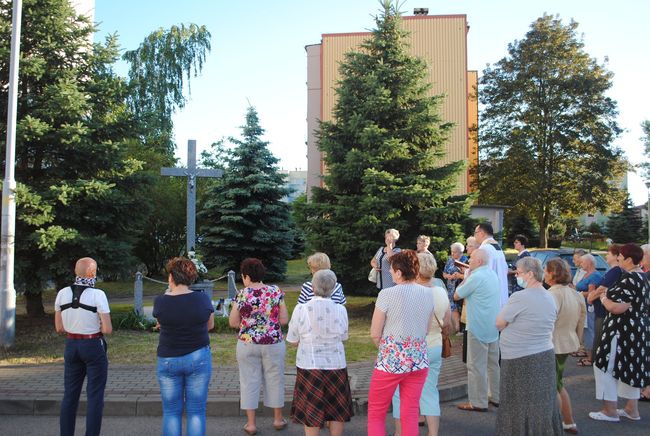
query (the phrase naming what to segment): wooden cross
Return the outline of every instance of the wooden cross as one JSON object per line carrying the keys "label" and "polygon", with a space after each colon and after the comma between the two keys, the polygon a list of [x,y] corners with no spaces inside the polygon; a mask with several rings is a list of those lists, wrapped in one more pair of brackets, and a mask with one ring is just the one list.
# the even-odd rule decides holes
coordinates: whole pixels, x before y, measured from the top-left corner
{"label": "wooden cross", "polygon": [[205,169],[196,167],[196,140],[188,140],[188,147],[187,168],[163,167],[161,170],[161,176],[172,176],[187,177],[187,204],[186,227],[187,254],[191,252],[195,251],[196,235],[196,178],[201,177],[218,178],[223,175],[223,171],[219,169]]}

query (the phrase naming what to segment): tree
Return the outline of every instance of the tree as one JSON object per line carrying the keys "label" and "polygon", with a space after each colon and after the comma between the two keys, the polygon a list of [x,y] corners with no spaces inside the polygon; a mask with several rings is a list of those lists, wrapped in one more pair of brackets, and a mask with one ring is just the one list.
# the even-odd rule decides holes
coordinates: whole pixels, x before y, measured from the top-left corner
{"label": "tree", "polygon": [[467,197],[455,198],[450,197],[455,185],[455,178],[464,165],[462,161],[442,166],[443,146],[453,125],[442,120],[439,112],[443,96],[427,96],[426,62],[407,53],[409,35],[400,27],[401,19],[396,3],[386,0],[370,37],[362,43],[359,50],[348,53],[340,66],[341,78],[336,92],[338,97],[331,122],[321,122],[318,134],[319,148],[323,153],[327,171],[324,188],[313,188],[311,201],[300,208],[305,215],[298,220],[308,233],[308,240],[312,248],[328,253],[333,262],[333,268],[347,286],[358,291],[369,288],[367,277],[370,259],[383,240],[384,231],[391,227],[401,230],[400,242],[414,245],[418,234],[431,235],[431,249],[444,256],[450,243],[462,236],[461,227],[469,205]]}
{"label": "tree", "polygon": [[482,202],[495,202],[529,210],[539,223],[540,247],[546,247],[549,227],[553,214],[574,215],[586,212],[607,211],[619,206],[624,196],[621,182],[627,168],[622,152],[612,144],[622,131],[616,121],[617,103],[606,95],[612,84],[612,74],[584,51],[584,43],[576,37],[577,22],[563,24],[559,18],[545,15],[534,22],[523,40],[508,45],[509,55],[484,70],[480,83],[479,98],[485,108],[481,113],[479,138],[480,148],[479,180]]}
{"label": "tree", "polygon": [[[16,178],[20,185],[17,201],[16,289],[26,293],[28,314],[35,315],[43,314],[41,292],[46,282],[52,280],[59,286],[70,281],[76,258],[92,255],[98,262],[100,277],[111,278],[124,274],[135,262],[131,249],[148,208],[144,200],[148,184],[141,174],[142,161],[134,158],[134,151],[142,145],[131,135],[135,128],[133,117],[126,104],[128,89],[126,82],[113,73],[112,66],[118,57],[118,45],[115,36],[108,37],[105,43],[92,45],[90,41],[95,29],[86,17],[76,15],[68,0],[25,0],[23,11],[16,147]],[[9,49],[11,22],[11,2],[0,2],[0,130],[5,131]]]}
{"label": "tree", "polygon": [[190,79],[192,75],[196,77],[201,71],[207,54],[211,49],[210,34],[206,27],[194,24],[182,25],[166,29],[160,28],[148,35],[137,49],[126,52],[122,57],[130,64],[129,77],[130,94],[129,103],[143,128],[141,132],[144,142],[173,156],[174,149],[172,116],[175,111],[184,107],[186,101],[184,86],[190,91]]}
{"label": "tree", "polygon": [[628,242],[643,243],[645,236],[644,231],[644,227],[640,212],[634,208],[630,197],[627,195],[622,205],[622,211],[611,216],[607,222],[606,227],[607,236],[617,243],[623,244]]}
{"label": "tree", "polygon": [[213,185],[206,196],[206,201],[199,215],[203,223],[198,247],[206,266],[238,271],[240,262],[247,257],[259,258],[267,267],[267,280],[282,280],[286,272],[286,261],[290,258],[292,243],[290,232],[291,219],[289,206],[281,200],[288,192],[283,175],[279,173],[276,165],[278,161],[268,149],[268,143],[261,139],[264,132],[260,125],[257,113],[253,107],[249,107],[246,116],[246,123],[242,128],[242,139],[229,139],[236,146],[230,152],[223,178],[218,184]]}
{"label": "tree", "polygon": [[207,54],[211,49],[210,34],[206,27],[194,24],[182,25],[166,29],[160,28],[148,35],[137,49],[126,52],[122,58],[130,64],[128,105],[135,115],[138,137],[146,146],[141,159],[145,164],[144,169],[147,177],[154,185],[148,196],[148,202],[153,206],[145,222],[136,246],[136,253],[146,266],[149,273],[160,273],[169,258],[183,253],[185,248],[185,206],[186,188],[185,181],[160,177],[160,167],[173,166],[178,162],[174,157],[173,127],[172,116],[176,110],[183,108],[187,99],[184,92],[185,87],[190,91],[191,76],[196,77],[201,71]]}
{"label": "tree", "polygon": [[646,157],[647,161],[638,165],[641,170],[641,175],[646,181],[650,181],[650,120],[646,120],[641,123],[643,135],[640,139],[642,141],[644,148],[644,154]]}
{"label": "tree", "polygon": [[505,226],[507,230],[507,235],[506,239],[508,245],[513,245],[515,236],[520,235],[526,236],[529,240],[529,247],[534,246],[537,235],[534,224],[528,215],[524,212],[513,211],[513,213],[506,213]]}

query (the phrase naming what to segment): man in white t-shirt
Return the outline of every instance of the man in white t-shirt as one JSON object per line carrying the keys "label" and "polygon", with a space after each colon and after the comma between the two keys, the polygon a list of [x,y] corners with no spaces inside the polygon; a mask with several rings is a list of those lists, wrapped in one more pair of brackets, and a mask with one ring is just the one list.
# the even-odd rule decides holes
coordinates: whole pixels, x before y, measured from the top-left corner
{"label": "man in white t-shirt", "polygon": [[76,278],[74,284],[59,290],[55,302],[55,326],[57,333],[66,335],[64,358],[64,396],[61,404],[60,421],[60,435],[65,436],[73,436],[79,399],[84,379],[87,375],[86,435],[100,435],[104,401],[104,392],[107,378],[108,362],[106,353],[107,345],[102,335],[112,333],[110,311],[105,293],[101,290],[94,287],[96,278],[97,264],[92,258],[86,257],[78,260],[75,267]]}
{"label": "man in white t-shirt", "polygon": [[500,307],[504,306],[508,299],[508,267],[504,253],[501,247],[493,237],[493,228],[491,224],[487,223],[479,223],[475,229],[474,235],[477,241],[481,244],[481,248],[489,255],[489,260],[486,264],[496,273],[499,282],[500,296]]}

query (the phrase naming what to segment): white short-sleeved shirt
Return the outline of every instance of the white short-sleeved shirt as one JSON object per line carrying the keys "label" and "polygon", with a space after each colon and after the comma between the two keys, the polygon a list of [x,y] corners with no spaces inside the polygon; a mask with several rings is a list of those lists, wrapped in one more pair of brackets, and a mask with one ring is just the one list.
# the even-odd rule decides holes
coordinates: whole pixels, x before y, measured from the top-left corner
{"label": "white short-sleeved shirt", "polygon": [[375,304],[376,309],[384,312],[386,317],[381,338],[379,344],[378,354],[375,366],[377,370],[395,374],[404,373],[429,368],[426,337],[429,329],[434,307],[434,299],[430,288],[414,283],[397,285],[380,291]]}
{"label": "white short-sleeved shirt", "polygon": [[63,327],[67,333],[80,334],[93,334],[101,332],[99,313],[111,313],[105,292],[96,288],[86,288],[81,295],[79,303],[86,305],[97,307],[97,313],[82,308],[61,310],[62,305],[71,303],[73,295],[71,287],[67,287],[60,290],[57,295],[55,302],[55,311],[61,311],[63,323]]}
{"label": "white short-sleeved shirt", "polygon": [[342,341],[348,340],[348,321],[347,312],[344,306],[335,302],[329,298],[315,296],[306,303],[296,305],[289,324],[286,340],[291,343],[299,342],[296,358],[296,367],[303,369],[331,370],[346,368],[345,350]]}

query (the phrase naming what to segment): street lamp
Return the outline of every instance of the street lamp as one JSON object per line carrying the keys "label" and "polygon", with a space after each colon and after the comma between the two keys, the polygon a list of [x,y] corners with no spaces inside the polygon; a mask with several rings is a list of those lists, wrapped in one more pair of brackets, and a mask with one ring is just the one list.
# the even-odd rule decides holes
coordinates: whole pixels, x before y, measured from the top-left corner
{"label": "street lamp", "polygon": [[15,334],[15,314],[16,296],[14,284],[15,214],[16,210],[15,197],[16,186],[15,177],[15,143],[16,135],[18,70],[20,43],[22,0],[13,0],[11,48],[10,57],[9,89],[7,115],[5,170],[2,193],[2,221],[0,243],[0,346],[7,347],[13,345]]}

